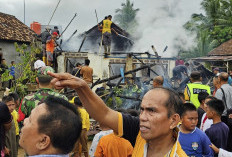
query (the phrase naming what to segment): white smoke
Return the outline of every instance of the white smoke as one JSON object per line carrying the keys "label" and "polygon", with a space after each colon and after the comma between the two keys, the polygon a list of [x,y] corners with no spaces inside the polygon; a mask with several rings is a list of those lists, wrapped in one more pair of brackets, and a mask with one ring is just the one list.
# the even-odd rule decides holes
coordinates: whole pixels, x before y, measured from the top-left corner
{"label": "white smoke", "polygon": [[[201,0],[190,1],[188,0],[154,0],[153,4],[144,2],[137,16],[139,23],[139,27],[136,35],[138,39],[135,45],[134,50],[143,52],[149,50],[150,53],[153,53],[151,49],[151,45],[154,45],[159,55],[167,57],[176,56],[178,52],[177,52],[174,45],[181,41],[185,43],[179,43],[186,47],[190,47],[193,43],[193,37],[189,36],[185,31],[182,26],[189,20],[190,20],[191,14],[200,12],[200,4]],[[168,46],[167,52],[163,53],[163,51],[166,46]],[[176,40],[177,37],[180,40]]]}
{"label": "white smoke", "polygon": [[[139,8],[138,16],[139,28],[136,34],[132,35],[140,38],[136,42],[134,49],[137,53],[139,51],[143,52],[148,50],[152,52],[150,46],[154,45],[160,55],[168,56],[172,56],[177,53],[174,47],[175,39],[177,37],[181,37],[182,41],[186,41],[185,46],[189,46],[192,42],[191,38],[186,34],[182,27],[185,22],[188,21],[193,13],[200,13],[200,4],[201,0],[136,0],[131,0],[134,4],[134,8]],[[98,18],[100,22],[106,15],[112,14],[114,20],[115,11],[117,8],[121,8],[121,3],[125,3],[127,0],[107,0],[109,1],[101,0],[61,0],[60,4],[51,22],[51,25],[61,25],[63,29],[65,28],[76,12],[77,16],[64,34],[64,39],[68,39],[77,28],[78,34],[82,33],[93,27],[97,23],[94,10],[96,9],[98,13]],[[26,12],[26,23],[29,27],[33,21],[39,22],[45,26],[49,21],[58,1],[60,0],[25,0]],[[24,9],[23,0],[0,0],[0,12],[10,14],[16,16],[19,20],[24,21],[23,10]],[[168,46],[167,52],[163,54],[162,52],[166,45]],[[80,43],[72,45],[78,50]]]}

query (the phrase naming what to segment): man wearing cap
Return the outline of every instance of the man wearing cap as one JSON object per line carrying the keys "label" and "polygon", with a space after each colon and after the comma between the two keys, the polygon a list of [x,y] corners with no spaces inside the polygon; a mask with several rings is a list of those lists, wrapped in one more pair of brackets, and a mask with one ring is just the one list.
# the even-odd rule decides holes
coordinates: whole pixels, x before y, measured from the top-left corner
{"label": "man wearing cap", "polygon": [[56,42],[55,41],[58,35],[58,34],[57,32],[53,32],[52,35],[53,36],[48,37],[46,43],[46,47],[47,61],[47,65],[50,66],[51,66],[51,65],[53,61],[53,53],[56,46]]}
{"label": "man wearing cap", "polygon": [[208,92],[206,93],[211,94],[210,87],[207,85],[202,84],[202,80],[201,73],[197,71],[193,71],[190,75],[190,79],[191,83],[188,83],[186,87],[184,93],[186,102],[187,101],[189,101],[194,104],[197,109],[200,105],[200,103],[198,99],[198,94],[201,92]]}
{"label": "man wearing cap", "polygon": [[50,82],[52,79],[52,77],[48,75],[47,74],[48,71],[53,72],[54,72],[53,68],[52,68],[48,66],[45,66],[38,69],[36,80],[39,86],[39,90],[36,92],[25,96],[20,107],[19,107],[23,114],[25,114],[25,118],[29,117],[31,113],[32,109],[33,109],[37,106],[43,103],[46,98],[50,95],[51,95],[62,98],[66,100],[68,100],[67,97],[54,91],[53,88],[53,87]]}
{"label": "man wearing cap", "polygon": [[51,30],[50,27],[46,27],[45,29],[46,30],[42,32],[38,37],[42,38],[41,39],[42,44],[42,48],[43,60],[45,63],[46,59],[46,42],[49,36],[50,37],[51,36],[50,31]]}

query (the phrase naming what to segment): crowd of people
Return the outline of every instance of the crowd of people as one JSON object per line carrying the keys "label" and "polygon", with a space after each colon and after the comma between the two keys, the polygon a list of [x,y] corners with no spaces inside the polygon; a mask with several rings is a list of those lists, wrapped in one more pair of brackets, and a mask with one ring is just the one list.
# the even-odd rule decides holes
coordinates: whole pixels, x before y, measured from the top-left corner
{"label": "crowd of people", "polygon": [[[78,62],[71,75],[67,73],[55,73],[52,67],[41,64],[41,60],[35,63],[35,68],[37,72],[36,80],[39,86],[39,90],[20,99],[16,93],[11,93],[3,97],[0,106],[0,143],[1,157],[17,157],[19,145],[25,150],[25,156],[35,156],[52,157],[56,156],[65,157],[71,156],[75,157],[79,157],[83,154],[86,157],[122,157],[126,156],[141,157],[150,157],[154,156],[163,157],[185,157],[189,156],[202,157],[202,156],[209,157],[217,156],[222,157],[232,157],[232,86],[228,84],[229,74],[225,72],[215,73],[214,81],[215,91],[207,85],[202,84],[201,72],[197,71],[193,71],[190,75],[190,83],[187,84],[183,93],[178,93],[170,89],[163,87],[164,79],[162,76],[156,76],[153,80],[153,89],[149,90],[144,96],[140,105],[140,110],[138,114],[136,110],[114,110],[106,106],[104,102],[96,93],[91,90],[93,70],[89,65],[91,60],[86,59],[84,67]],[[98,122],[102,131],[96,134],[89,149],[87,133],[90,127],[90,117]],[[77,95],[69,99],[57,91],[64,88],[70,88],[75,90]]]}

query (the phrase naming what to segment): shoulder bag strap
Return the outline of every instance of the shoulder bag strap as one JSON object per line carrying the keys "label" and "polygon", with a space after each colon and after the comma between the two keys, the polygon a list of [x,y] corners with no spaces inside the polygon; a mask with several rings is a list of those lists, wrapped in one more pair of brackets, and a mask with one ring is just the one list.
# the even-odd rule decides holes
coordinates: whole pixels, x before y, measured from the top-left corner
{"label": "shoulder bag strap", "polygon": [[223,89],[224,88],[220,88],[223,94],[222,100],[223,99],[226,110],[228,109],[227,106],[226,102],[225,93]]}

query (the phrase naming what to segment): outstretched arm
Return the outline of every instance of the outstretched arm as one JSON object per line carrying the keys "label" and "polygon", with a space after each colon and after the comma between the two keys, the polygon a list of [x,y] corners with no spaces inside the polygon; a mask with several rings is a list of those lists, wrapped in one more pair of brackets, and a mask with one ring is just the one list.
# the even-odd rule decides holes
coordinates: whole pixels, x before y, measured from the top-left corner
{"label": "outstretched arm", "polygon": [[54,78],[51,82],[53,84],[56,89],[61,89],[66,87],[74,89],[77,93],[79,97],[85,108],[91,117],[92,117],[97,121],[107,126],[113,130],[117,133],[118,131],[118,112],[115,111],[107,107],[106,105],[100,97],[91,90],[85,82],[85,81],[70,74],[66,73],[59,73],[61,74],[49,72],[47,73]]}

